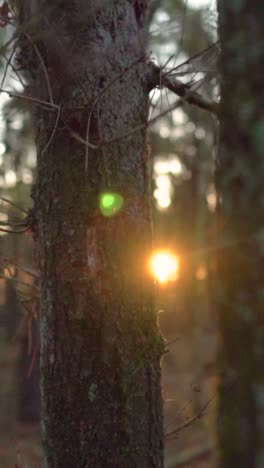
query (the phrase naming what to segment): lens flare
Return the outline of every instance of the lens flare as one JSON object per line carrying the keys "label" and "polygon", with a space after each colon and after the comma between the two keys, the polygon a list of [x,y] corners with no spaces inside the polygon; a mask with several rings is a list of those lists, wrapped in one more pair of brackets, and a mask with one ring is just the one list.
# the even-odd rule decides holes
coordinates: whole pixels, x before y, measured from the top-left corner
{"label": "lens flare", "polygon": [[124,199],[123,198],[120,194],[112,192],[105,192],[100,195],[99,203],[101,214],[106,217],[111,217],[118,213],[122,208],[124,203]]}
{"label": "lens flare", "polygon": [[167,250],[160,251],[154,252],[151,258],[150,263],[150,269],[152,274],[156,280],[160,283],[164,284],[168,282],[176,281],[178,277],[179,262],[178,257],[171,252]]}

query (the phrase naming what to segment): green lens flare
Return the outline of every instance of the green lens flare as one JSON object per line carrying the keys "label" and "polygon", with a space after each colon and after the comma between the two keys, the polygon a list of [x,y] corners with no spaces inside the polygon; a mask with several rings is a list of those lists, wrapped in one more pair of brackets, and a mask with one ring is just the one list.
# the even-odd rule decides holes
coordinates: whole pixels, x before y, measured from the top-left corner
{"label": "green lens flare", "polygon": [[102,204],[103,208],[108,209],[113,207],[115,200],[115,196],[112,194],[105,194],[102,198]]}
{"label": "green lens flare", "polygon": [[116,214],[121,211],[122,208],[124,203],[124,199],[123,198],[120,194],[111,192],[105,192],[100,195],[100,199],[99,203],[100,209],[102,215],[108,217],[114,216]]}

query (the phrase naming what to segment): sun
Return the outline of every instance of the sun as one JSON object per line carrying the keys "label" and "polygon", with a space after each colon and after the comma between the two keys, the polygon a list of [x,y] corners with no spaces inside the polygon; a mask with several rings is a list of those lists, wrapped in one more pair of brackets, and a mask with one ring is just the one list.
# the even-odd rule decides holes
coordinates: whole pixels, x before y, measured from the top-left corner
{"label": "sun", "polygon": [[150,270],[152,274],[157,281],[162,284],[169,282],[176,281],[178,277],[179,261],[178,257],[169,250],[160,250],[155,252],[154,252],[150,260]]}

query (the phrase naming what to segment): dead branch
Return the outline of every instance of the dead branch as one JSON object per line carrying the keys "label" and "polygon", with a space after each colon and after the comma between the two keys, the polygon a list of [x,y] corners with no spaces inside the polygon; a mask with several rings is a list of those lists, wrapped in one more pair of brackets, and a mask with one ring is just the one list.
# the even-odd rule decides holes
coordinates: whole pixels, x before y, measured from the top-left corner
{"label": "dead branch", "polygon": [[202,95],[191,89],[189,85],[183,83],[178,79],[168,73],[164,72],[161,67],[158,66],[151,61],[149,65],[151,68],[151,83],[152,89],[161,86],[166,88],[178,96],[182,98],[187,102],[200,108],[208,111],[217,116],[219,115],[219,105],[216,101],[211,101],[204,97]]}

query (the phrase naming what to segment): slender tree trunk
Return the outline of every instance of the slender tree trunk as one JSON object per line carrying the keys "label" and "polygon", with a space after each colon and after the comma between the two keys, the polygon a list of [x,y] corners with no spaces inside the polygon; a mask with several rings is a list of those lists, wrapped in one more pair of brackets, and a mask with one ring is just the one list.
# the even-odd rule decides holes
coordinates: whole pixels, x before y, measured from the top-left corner
{"label": "slender tree trunk", "polygon": [[218,188],[221,199],[220,215],[223,219],[223,236],[221,243],[227,246],[220,251],[220,275],[219,302],[221,347],[220,351],[221,379],[219,389],[219,401],[218,430],[221,467],[260,468],[264,466],[264,375],[263,371],[264,353],[264,297],[263,280],[264,258],[263,211],[264,191],[263,187],[264,173],[264,120],[263,116],[264,98],[263,73],[264,69],[264,10],[257,0],[245,0],[240,2],[233,0],[218,0],[219,26],[221,45],[220,70],[222,78],[221,85],[222,94],[220,136],[221,145],[217,178]]}
{"label": "slender tree trunk", "polygon": [[[148,85],[143,28],[147,2],[136,0],[96,0],[88,2],[82,0],[32,2],[35,11],[20,12],[21,21],[30,18],[27,35],[21,34],[22,52],[20,60],[32,75],[31,95],[36,98],[54,102],[61,107],[59,117],[56,109],[38,111],[35,118],[38,155],[37,182],[33,193],[35,225],[34,230],[41,273],[41,379],[43,434],[48,468],[107,467],[133,468],[162,467],[163,434],[160,377],[160,362],[163,346],[157,327],[153,298],[153,285],[147,270],[147,260],[151,250],[151,227],[149,182],[145,124],[148,112]],[[121,210],[112,216],[102,216],[99,195],[105,192],[119,193],[124,202]],[[98,148],[87,150],[80,137]],[[128,138],[122,137],[138,126],[143,127]]]}

